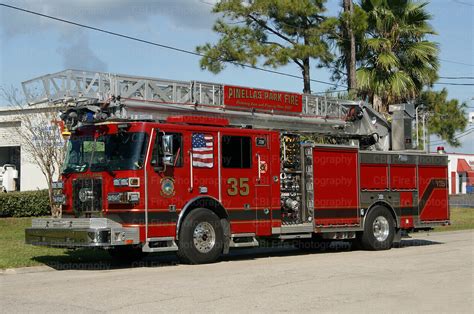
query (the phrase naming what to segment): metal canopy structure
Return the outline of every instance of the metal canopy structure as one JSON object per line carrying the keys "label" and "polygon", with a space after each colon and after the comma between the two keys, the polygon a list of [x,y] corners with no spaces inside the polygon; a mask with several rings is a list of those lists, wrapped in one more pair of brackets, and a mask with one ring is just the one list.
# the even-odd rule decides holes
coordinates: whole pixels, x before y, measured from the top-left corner
{"label": "metal canopy structure", "polygon": [[[169,116],[178,114],[227,117],[233,125],[250,125],[255,128],[278,129],[290,131],[294,130],[335,136],[340,135],[366,136],[375,133],[380,137],[386,136],[389,128],[387,122],[370,107],[357,102],[306,94],[303,94],[302,113],[296,113],[242,109],[224,105],[223,84],[194,81],[181,81],[98,72],[74,70],[66,70],[57,73],[45,75],[22,83],[23,90],[28,104],[33,105],[48,103],[61,103],[72,108],[87,107],[90,111],[99,112],[105,107],[114,108],[112,118],[123,119],[136,119],[163,120]],[[351,107],[363,108],[362,116],[352,121],[346,120]]]}

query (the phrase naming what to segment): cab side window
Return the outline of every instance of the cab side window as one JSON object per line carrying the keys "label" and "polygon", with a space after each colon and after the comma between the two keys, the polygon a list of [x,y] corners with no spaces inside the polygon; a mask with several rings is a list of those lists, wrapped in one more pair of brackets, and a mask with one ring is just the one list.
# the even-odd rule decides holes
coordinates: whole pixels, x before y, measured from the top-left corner
{"label": "cab side window", "polygon": [[155,141],[153,149],[152,158],[152,164],[157,164],[155,165],[162,166],[162,159],[164,156],[162,149],[162,143],[163,135],[173,135],[173,153],[174,167],[183,167],[183,138],[182,133],[168,132],[165,133],[158,131]]}
{"label": "cab side window", "polygon": [[251,155],[251,137],[235,136],[230,136],[224,135],[222,138],[222,166],[225,168],[251,168],[251,162],[252,160]]}

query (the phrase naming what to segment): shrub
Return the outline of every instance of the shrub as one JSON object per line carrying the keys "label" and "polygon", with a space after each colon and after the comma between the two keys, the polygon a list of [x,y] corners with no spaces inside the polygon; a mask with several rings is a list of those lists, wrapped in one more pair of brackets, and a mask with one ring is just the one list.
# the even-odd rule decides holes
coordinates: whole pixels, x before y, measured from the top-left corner
{"label": "shrub", "polygon": [[15,192],[7,193],[0,193],[0,217],[18,217],[41,216],[50,215],[51,212],[50,207],[48,194],[48,190],[40,190],[36,191]]}

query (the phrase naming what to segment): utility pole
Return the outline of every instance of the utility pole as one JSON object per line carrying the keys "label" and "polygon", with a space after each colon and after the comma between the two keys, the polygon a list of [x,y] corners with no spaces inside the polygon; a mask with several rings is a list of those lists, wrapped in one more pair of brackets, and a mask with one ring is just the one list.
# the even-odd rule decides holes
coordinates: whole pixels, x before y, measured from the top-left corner
{"label": "utility pole", "polygon": [[426,113],[424,113],[422,119],[423,135],[423,149],[426,153],[427,152],[426,143],[426,122],[425,124],[426,117]]}
{"label": "utility pole", "polygon": [[[418,110],[423,108],[423,107],[422,103],[421,105],[418,105],[415,110],[415,121],[416,139],[416,149],[419,150],[420,148],[419,130],[419,114]],[[424,133],[424,128],[423,131]]]}
{"label": "utility pole", "polygon": [[429,140],[430,135],[428,131],[427,124],[427,118],[429,118],[430,114],[429,112],[424,112],[422,118],[423,136],[423,148],[426,153],[429,153],[430,151],[430,138]]}
{"label": "utility pole", "polygon": [[348,91],[351,91],[357,88],[356,75],[356,63],[355,42],[355,38],[350,20],[353,14],[353,5],[352,0],[343,0],[343,5],[344,13],[346,13],[346,16],[350,16],[350,19],[346,19],[344,25],[344,40],[347,42],[344,44],[345,50],[344,48],[345,54],[348,85]]}

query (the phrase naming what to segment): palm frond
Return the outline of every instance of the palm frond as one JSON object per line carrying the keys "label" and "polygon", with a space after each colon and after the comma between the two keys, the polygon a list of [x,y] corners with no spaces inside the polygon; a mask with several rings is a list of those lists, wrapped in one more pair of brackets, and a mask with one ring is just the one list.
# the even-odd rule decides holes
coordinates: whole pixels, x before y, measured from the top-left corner
{"label": "palm frond", "polygon": [[389,71],[391,70],[399,67],[399,60],[395,54],[391,51],[386,51],[378,54],[378,55],[375,62],[378,68],[383,69],[381,70]]}

